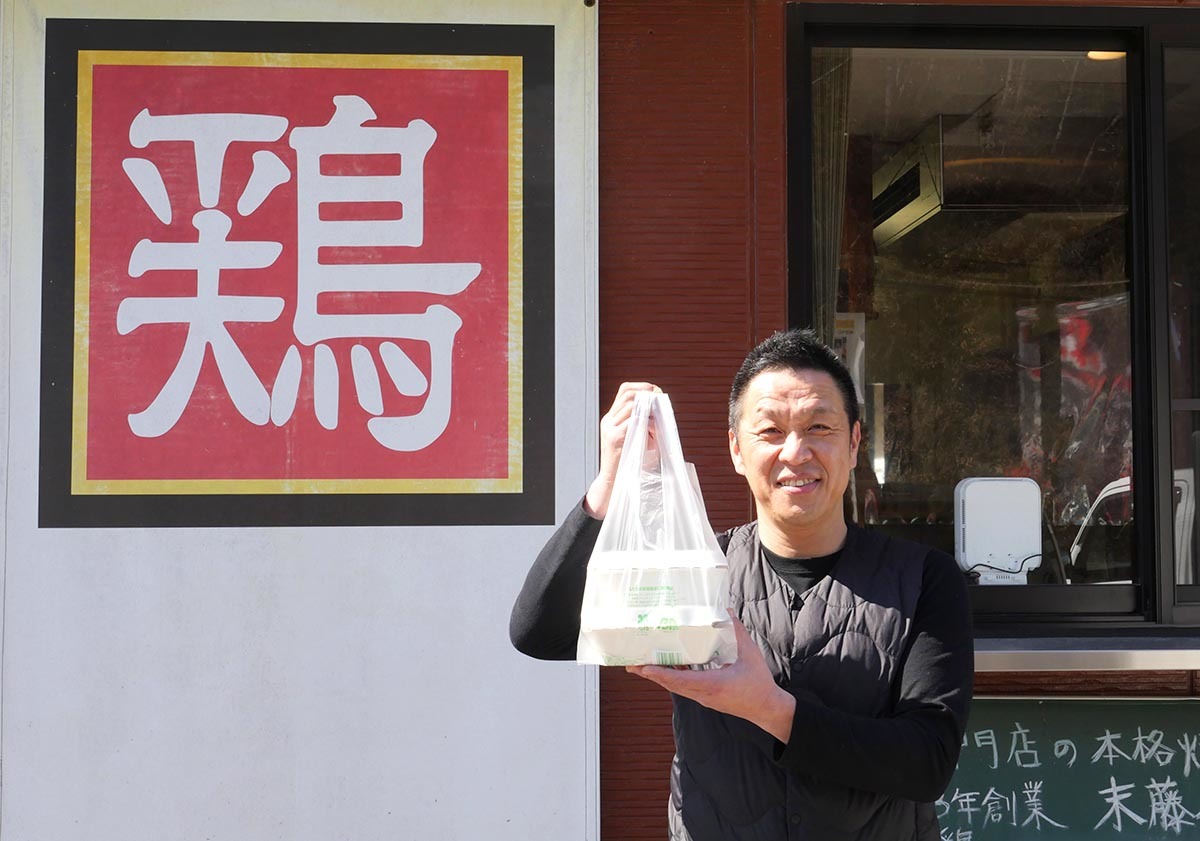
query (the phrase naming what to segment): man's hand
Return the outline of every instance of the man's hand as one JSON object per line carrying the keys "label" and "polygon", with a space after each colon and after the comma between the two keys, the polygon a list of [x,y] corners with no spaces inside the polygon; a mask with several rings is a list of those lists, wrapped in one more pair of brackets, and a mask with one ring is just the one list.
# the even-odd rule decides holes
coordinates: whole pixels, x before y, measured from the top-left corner
{"label": "man's hand", "polygon": [[776,684],[758,646],[738,619],[730,612],[738,645],[738,657],[736,663],[709,670],[694,670],[655,666],[628,666],[627,671],[656,683],[673,693],[690,699],[712,709],[742,718],[756,725],[785,744],[790,740],[796,698]]}
{"label": "man's hand", "polygon": [[655,384],[642,382],[626,383],[621,385],[611,407],[600,421],[600,470],[590,486],[585,499],[586,510],[595,517],[602,519],[606,514],[630,420],[636,395],[640,391],[662,391]]}

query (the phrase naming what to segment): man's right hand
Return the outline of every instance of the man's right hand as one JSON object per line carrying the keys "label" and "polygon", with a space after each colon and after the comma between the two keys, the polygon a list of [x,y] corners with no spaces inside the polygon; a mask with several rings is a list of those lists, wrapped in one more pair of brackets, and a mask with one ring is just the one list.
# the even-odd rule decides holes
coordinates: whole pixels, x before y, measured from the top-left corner
{"label": "man's right hand", "polygon": [[636,394],[640,391],[662,391],[655,384],[643,382],[621,384],[610,410],[602,418],[600,424],[600,470],[588,489],[584,500],[585,510],[594,517],[602,519],[606,514],[629,424]]}

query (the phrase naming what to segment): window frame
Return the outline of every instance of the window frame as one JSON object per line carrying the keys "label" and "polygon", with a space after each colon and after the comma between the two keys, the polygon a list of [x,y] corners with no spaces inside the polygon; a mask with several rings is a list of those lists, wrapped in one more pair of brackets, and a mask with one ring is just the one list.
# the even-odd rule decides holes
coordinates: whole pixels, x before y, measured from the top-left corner
{"label": "window frame", "polygon": [[1168,237],[1163,54],[1167,46],[1200,48],[1200,27],[1186,10],[1127,7],[836,5],[790,3],[786,20],[788,325],[801,326],[812,323],[812,213],[811,64],[813,47],[960,48],[1031,50],[1108,49],[1126,51],[1129,169],[1129,220],[1126,246],[1130,301],[1130,356],[1132,379],[1134,507],[1137,512],[1134,560],[1141,574],[1137,585],[1026,585],[1019,587],[971,587],[976,628],[982,637],[1119,636],[1132,638],[1194,636],[1200,631],[1200,585],[1175,586],[1171,464],[1171,405],[1168,335],[1169,305],[1167,284]]}

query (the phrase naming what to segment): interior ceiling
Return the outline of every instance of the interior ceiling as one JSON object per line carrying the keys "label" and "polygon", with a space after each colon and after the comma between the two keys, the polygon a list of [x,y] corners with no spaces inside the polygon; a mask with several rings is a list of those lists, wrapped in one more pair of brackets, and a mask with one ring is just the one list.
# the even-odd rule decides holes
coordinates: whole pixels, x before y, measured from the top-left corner
{"label": "interior ceiling", "polygon": [[[954,214],[940,214],[881,253],[891,259],[894,267],[917,267],[933,277],[954,279],[948,285],[956,285],[968,277],[979,281],[992,275],[1002,279],[1006,286],[1039,288],[1046,285],[1046,277],[1055,277],[1062,286],[1111,285],[1111,279],[1095,275],[1080,277],[1072,272],[1058,271],[1056,267],[1061,261],[1064,243],[1080,243],[1122,214],[1111,212],[1001,212]],[[1124,236],[1110,231],[1106,238],[1111,247]],[[1039,264],[1045,271],[1034,270]]]}
{"label": "interior ceiling", "polygon": [[[1074,149],[1080,140],[1063,127],[1097,124],[1096,118],[1119,119],[1131,111],[1126,88],[1126,60],[1097,61],[1078,51],[1048,51],[853,48],[836,50],[851,59],[849,125],[851,135],[870,138],[877,167],[940,115],[994,117],[996,126],[1018,131],[1017,140],[1055,157],[1064,143]],[[1011,261],[1023,261],[1032,241],[1048,254],[1057,250],[1046,239],[1069,243],[1090,235],[1091,231],[1111,220],[1111,214],[1074,213],[1017,214],[1011,222],[977,220],[977,232],[963,220],[971,215],[937,213],[938,225],[923,225],[895,256],[905,262],[938,263],[942,269],[966,272],[1001,268]],[[1167,141],[1191,144],[1200,141],[1200,49],[1168,48],[1164,55]],[[1092,159],[1097,152],[1096,143],[1085,142],[1078,149]],[[1051,141],[1034,142],[1055,124],[1060,128]]]}
{"label": "interior ceiling", "polygon": [[937,115],[968,115],[987,109],[993,116],[1024,117],[1060,116],[1067,117],[1108,117],[1125,114],[1125,60],[1095,61],[1078,52],[854,48],[851,53],[850,130],[852,135],[869,136],[877,143],[904,143],[913,137]]}

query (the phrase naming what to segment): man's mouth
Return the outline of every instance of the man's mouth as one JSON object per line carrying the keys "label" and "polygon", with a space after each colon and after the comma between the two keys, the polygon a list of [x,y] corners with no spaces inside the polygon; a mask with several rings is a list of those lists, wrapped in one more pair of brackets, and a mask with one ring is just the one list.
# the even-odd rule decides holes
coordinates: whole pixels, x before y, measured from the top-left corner
{"label": "man's mouth", "polygon": [[815,478],[795,478],[791,479],[780,479],[777,484],[782,487],[799,488],[803,488],[817,483],[819,480]]}

